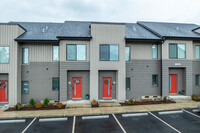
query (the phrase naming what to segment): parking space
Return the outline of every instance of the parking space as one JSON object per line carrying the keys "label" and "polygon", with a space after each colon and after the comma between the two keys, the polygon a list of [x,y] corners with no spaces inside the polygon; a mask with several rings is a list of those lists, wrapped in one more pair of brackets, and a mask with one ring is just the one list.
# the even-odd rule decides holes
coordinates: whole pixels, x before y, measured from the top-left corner
{"label": "parking space", "polygon": [[154,133],[163,131],[161,132],[164,133],[176,133],[176,131],[175,131],[151,115],[147,113],[134,113],[133,115],[131,114],[125,116],[122,114],[117,114],[116,116],[119,121],[122,125],[127,133]]}
{"label": "parking space", "polygon": [[195,109],[185,109],[188,111],[199,116],[200,116],[200,110],[197,108],[193,108]]}
{"label": "parking space", "polygon": [[1,120],[0,127],[0,133],[21,133],[28,125],[33,119],[16,119],[18,120],[14,119],[11,119],[7,120]]}
{"label": "parking space", "polygon": [[[83,119],[86,118],[88,117],[81,118],[83,117],[77,117],[76,120],[75,133],[123,133],[122,129],[120,127],[112,115],[103,115],[105,116],[104,118],[99,117],[93,118],[92,117],[87,119]],[[110,116],[108,117],[106,117],[106,116]]]}
{"label": "parking space", "polygon": [[[171,111],[172,112],[170,113],[163,112],[161,113],[157,112],[153,112],[154,116],[155,115],[170,125],[176,129],[180,132],[185,133],[199,133],[200,131],[200,118],[197,117],[191,114],[181,110],[177,110],[179,111]],[[169,111],[167,111],[167,112],[171,112]]]}

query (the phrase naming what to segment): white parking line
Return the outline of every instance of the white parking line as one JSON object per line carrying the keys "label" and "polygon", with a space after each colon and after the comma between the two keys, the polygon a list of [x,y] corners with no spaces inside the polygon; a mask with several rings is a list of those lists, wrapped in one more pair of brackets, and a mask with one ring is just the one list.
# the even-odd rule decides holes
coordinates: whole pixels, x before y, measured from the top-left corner
{"label": "white parking line", "polygon": [[27,120],[23,119],[20,119],[16,120],[0,120],[1,125],[2,124],[9,123],[23,123]]}
{"label": "white parking line", "polygon": [[192,112],[196,112],[194,113],[199,112],[200,112],[200,110],[198,109],[193,109]]}
{"label": "white parking line", "polygon": [[36,119],[35,117],[31,122],[22,132],[22,133],[26,133],[25,132],[32,124]]}
{"label": "white parking line", "polygon": [[76,116],[74,116],[73,122],[72,133],[75,133],[75,126]]}
{"label": "white parking line", "polygon": [[39,119],[39,122],[47,122],[60,121],[67,121],[69,119],[66,117],[64,118],[47,118]]}
{"label": "white parking line", "polygon": [[159,115],[170,114],[174,114],[183,113],[183,111],[181,110],[177,110],[175,111],[166,111],[158,112]]}
{"label": "white parking line", "polygon": [[199,118],[200,118],[200,116],[197,115],[186,110],[182,109],[184,111],[190,114]]}
{"label": "white parking line", "polygon": [[147,113],[134,113],[130,114],[122,114],[122,117],[128,117],[141,116],[147,116],[149,114]]}
{"label": "white parking line", "polygon": [[118,124],[124,133],[126,133],[125,129],[124,129],[114,114],[112,114]]}
{"label": "white parking line", "polygon": [[83,116],[82,118],[83,120],[90,119],[102,119],[109,118],[109,115],[101,115],[97,116]]}
{"label": "white parking line", "polygon": [[166,122],[152,113],[148,111],[149,115],[150,114],[165,124],[174,130],[179,133],[181,133],[181,132]]}

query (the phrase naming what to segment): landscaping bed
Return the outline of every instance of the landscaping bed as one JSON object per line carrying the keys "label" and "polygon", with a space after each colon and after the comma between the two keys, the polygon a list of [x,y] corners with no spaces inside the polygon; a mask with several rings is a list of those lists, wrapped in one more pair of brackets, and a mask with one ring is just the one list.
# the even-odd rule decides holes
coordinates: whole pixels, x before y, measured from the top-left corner
{"label": "landscaping bed", "polygon": [[173,101],[169,100],[165,101],[159,100],[160,101],[156,100],[143,100],[141,101],[134,101],[133,105],[132,103],[131,105],[128,101],[122,102],[120,102],[121,106],[128,106],[141,105],[146,105],[159,104],[163,104],[176,103]]}

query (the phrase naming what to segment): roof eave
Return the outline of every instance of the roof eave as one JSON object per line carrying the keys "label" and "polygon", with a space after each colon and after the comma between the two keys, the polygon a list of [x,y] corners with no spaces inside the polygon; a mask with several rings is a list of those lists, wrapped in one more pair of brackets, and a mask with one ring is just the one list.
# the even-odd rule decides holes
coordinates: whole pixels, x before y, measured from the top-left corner
{"label": "roof eave", "polygon": [[61,40],[91,40],[93,38],[91,37],[67,37],[61,36],[57,36],[57,38],[59,38]]}
{"label": "roof eave", "polygon": [[191,40],[200,40],[200,37],[187,37],[173,36],[162,36],[166,39],[178,39]]}
{"label": "roof eave", "polygon": [[125,38],[126,42],[161,42],[164,40],[162,39],[154,39],[140,38]]}
{"label": "roof eave", "polygon": [[59,40],[49,40],[45,39],[47,40],[41,39],[15,39],[15,41],[20,42],[59,42]]}

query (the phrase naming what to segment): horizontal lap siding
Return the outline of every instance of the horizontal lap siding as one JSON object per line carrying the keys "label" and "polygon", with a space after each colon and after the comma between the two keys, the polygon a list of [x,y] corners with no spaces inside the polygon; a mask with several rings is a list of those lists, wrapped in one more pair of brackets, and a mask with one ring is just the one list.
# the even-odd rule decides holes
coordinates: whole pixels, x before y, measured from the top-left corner
{"label": "horizontal lap siding", "polygon": [[200,61],[193,61],[193,94],[200,94],[200,86],[196,86],[195,83],[195,75],[200,75]]}

